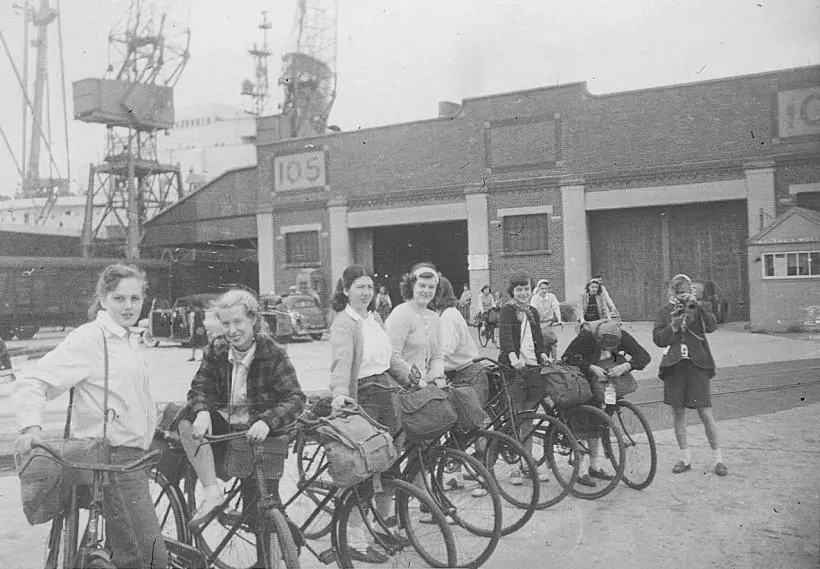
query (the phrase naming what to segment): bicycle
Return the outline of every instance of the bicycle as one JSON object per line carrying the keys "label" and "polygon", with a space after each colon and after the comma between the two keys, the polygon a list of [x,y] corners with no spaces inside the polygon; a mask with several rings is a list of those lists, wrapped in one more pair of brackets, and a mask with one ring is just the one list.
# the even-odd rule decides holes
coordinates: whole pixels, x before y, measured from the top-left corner
{"label": "bicycle", "polygon": [[139,459],[123,465],[115,465],[99,463],[73,463],[63,460],[59,452],[48,444],[34,441],[31,445],[32,449],[41,449],[47,453],[30,456],[21,469],[20,474],[26,470],[33,460],[39,457],[56,462],[66,471],[80,472],[91,471],[93,478],[90,488],[87,518],[82,536],[80,538],[80,489],[85,487],[77,484],[71,484],[67,508],[64,513],[52,521],[46,550],[45,569],[116,569],[106,543],[105,522],[103,513],[104,487],[106,475],[113,473],[123,474],[136,471],[146,467],[160,455],[158,451],[151,452]]}
{"label": "bicycle", "polygon": [[[449,567],[455,565],[455,549],[451,532],[443,515],[435,507],[431,500],[416,488],[401,481],[384,478],[380,480],[382,487],[394,495],[398,521],[394,524],[378,515],[373,502],[372,481],[341,491],[336,486],[326,487],[319,500],[316,496],[304,499],[322,477],[328,477],[326,460],[309,478],[299,478],[294,484],[292,496],[283,504],[278,489],[268,494],[267,483],[262,494],[256,492],[247,478],[228,479],[223,502],[193,531],[193,537],[206,556],[208,565],[225,569],[244,569],[255,565],[264,551],[260,549],[266,542],[274,554],[268,555],[268,563],[275,567],[279,551],[283,552],[284,567],[295,567],[294,557],[285,553],[292,550],[287,542],[290,535],[298,549],[304,548],[324,564],[336,563],[345,568],[353,566],[351,547],[348,541],[348,526],[356,511],[365,512],[363,524],[375,546],[385,553],[396,567],[414,566]],[[330,516],[331,549],[319,551],[308,543],[309,528],[322,516]],[[176,483],[169,483],[168,494],[182,495],[178,484],[184,480],[188,506],[185,510],[186,519],[196,509],[198,486],[191,467]],[[318,422],[299,417],[295,426],[288,430],[288,443],[311,433]],[[420,511],[420,502],[433,510],[435,525],[420,527],[412,513]],[[260,519],[260,508],[268,512],[276,532],[275,542],[272,529],[257,528],[256,520]],[[214,437],[208,436],[203,444],[212,444],[245,436],[242,431]],[[255,467],[251,478],[264,481],[271,476]],[[282,468],[273,474],[278,486],[283,479]],[[253,445],[254,465],[260,460],[258,446]],[[303,521],[296,524],[290,515],[296,510]],[[304,512],[306,504],[310,504],[308,512]],[[284,538],[285,545],[278,543]]]}
{"label": "bicycle", "polygon": [[498,324],[500,316],[500,309],[497,307],[491,307],[478,319],[477,328],[479,341],[482,347],[486,347],[490,341],[497,347],[499,344],[499,329]]}
{"label": "bicycle", "polygon": [[[528,449],[536,466],[535,470],[518,464],[520,475],[530,483],[520,485],[513,478],[506,484],[501,484],[503,488],[539,486],[538,510],[553,506],[569,495],[578,478],[581,459],[580,448],[573,433],[560,417],[551,413],[542,413],[535,410],[515,410],[506,376],[517,374],[515,369],[488,357],[478,357],[473,362],[487,362],[491,364],[486,370],[490,388],[490,396],[485,409],[490,418],[488,429],[506,434]],[[550,484],[545,473],[539,472],[537,468],[545,465],[558,484]],[[548,446],[551,440],[560,445],[560,454]]]}

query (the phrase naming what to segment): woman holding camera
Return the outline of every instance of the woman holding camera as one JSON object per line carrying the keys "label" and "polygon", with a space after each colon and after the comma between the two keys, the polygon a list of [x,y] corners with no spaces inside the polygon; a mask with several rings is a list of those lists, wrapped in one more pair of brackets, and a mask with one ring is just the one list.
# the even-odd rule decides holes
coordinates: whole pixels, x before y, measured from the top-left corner
{"label": "woman holding camera", "polygon": [[718,327],[709,303],[699,301],[692,291],[692,281],[687,275],[679,274],[672,278],[669,291],[670,295],[669,303],[658,309],[653,330],[653,340],[656,345],[665,349],[658,376],[664,381],[664,403],[671,406],[673,410],[675,435],[681,451],[681,459],[671,471],[676,474],[691,470],[691,458],[687,439],[686,408],[696,409],[704,426],[707,438],[713,451],[714,471],[718,476],[727,476],[728,470],[723,462],[719,441],[717,423],[712,407],[710,379],[715,375],[715,364],[706,336]]}

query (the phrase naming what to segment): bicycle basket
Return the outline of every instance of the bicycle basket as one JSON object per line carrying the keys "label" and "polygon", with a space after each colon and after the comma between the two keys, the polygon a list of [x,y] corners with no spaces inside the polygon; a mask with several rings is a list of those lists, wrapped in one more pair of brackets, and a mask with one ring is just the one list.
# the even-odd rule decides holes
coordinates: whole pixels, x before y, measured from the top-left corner
{"label": "bicycle basket", "polygon": [[[243,478],[250,477],[254,470],[253,456],[249,441],[244,437],[227,441],[225,452],[224,465],[226,476]],[[263,470],[267,479],[281,479],[284,469],[284,463],[288,453],[288,446],[289,440],[287,435],[273,437],[269,437],[259,446],[263,459]]]}

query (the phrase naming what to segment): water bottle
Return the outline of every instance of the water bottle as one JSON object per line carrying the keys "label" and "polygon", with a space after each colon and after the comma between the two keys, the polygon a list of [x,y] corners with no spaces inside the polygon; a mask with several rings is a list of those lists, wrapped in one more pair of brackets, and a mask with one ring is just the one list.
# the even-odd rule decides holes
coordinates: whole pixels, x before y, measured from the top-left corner
{"label": "water bottle", "polygon": [[616,391],[614,386],[612,382],[608,382],[605,389],[604,399],[605,405],[612,405],[616,404]]}

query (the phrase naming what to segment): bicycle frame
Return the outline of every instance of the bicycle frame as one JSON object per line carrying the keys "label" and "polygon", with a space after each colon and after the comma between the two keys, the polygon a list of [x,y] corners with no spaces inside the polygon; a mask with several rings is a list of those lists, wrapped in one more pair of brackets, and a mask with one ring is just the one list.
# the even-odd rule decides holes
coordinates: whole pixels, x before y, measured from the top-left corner
{"label": "bicycle frame", "polygon": [[[84,567],[93,558],[102,559],[107,564],[111,564],[111,554],[106,547],[105,520],[103,510],[105,476],[110,473],[123,473],[130,472],[146,467],[149,463],[158,459],[161,453],[155,450],[135,461],[124,465],[114,465],[99,463],[71,463],[63,460],[59,453],[45,443],[33,442],[31,448],[44,450],[47,454],[38,456],[55,461],[64,468],[92,472],[91,499],[89,510],[89,517],[81,540],[77,543],[77,535],[67,535],[65,540],[57,539],[50,539],[47,547],[46,569],[57,569],[60,541],[69,541],[72,551],[64,551],[64,567]],[[78,485],[72,485],[69,506],[66,512],[52,522],[52,532],[62,531],[61,526],[75,516],[77,522],[71,524],[78,531],[79,520]],[[21,470],[21,475],[35,457],[31,457]],[[68,534],[68,527],[64,533]]]}

